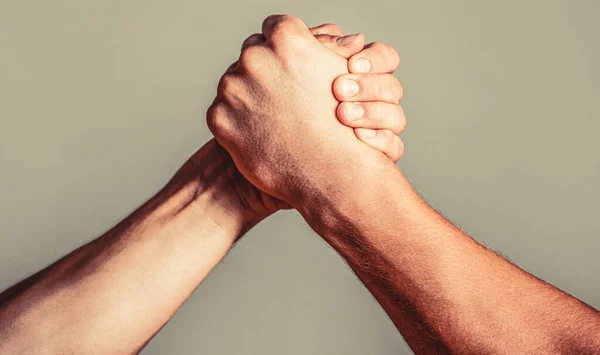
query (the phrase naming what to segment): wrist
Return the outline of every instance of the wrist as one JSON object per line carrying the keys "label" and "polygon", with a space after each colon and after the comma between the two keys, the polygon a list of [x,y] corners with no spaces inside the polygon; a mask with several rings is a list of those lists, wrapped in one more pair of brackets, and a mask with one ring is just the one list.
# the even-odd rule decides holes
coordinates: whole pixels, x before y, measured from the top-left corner
{"label": "wrist", "polygon": [[258,205],[249,200],[253,198],[254,188],[238,171],[227,152],[213,139],[212,139],[187,160],[163,190],[159,194],[157,198],[170,200],[168,210],[179,213],[185,210],[190,210],[196,215],[208,219],[215,228],[226,233],[231,239],[236,240],[247,231],[263,219],[277,210],[274,206],[264,204]]}
{"label": "wrist", "polygon": [[313,194],[311,198],[304,201],[298,209],[310,226],[326,240],[346,235],[350,232],[354,234],[368,231],[376,225],[379,217],[391,209],[400,210],[407,210],[415,203],[419,203],[420,199],[408,181],[394,163],[382,155],[357,164],[357,168],[344,174],[343,183],[337,184],[336,187]]}

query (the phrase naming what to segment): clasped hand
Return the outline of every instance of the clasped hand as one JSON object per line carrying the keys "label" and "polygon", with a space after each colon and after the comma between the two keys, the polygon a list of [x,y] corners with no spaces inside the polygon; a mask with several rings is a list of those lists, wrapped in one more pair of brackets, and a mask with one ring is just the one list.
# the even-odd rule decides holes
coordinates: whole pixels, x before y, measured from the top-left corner
{"label": "clasped hand", "polygon": [[262,33],[252,35],[244,41],[240,57],[220,79],[215,100],[207,112],[207,124],[218,142],[227,152],[242,176],[250,182],[240,195],[245,205],[250,206],[258,213],[267,215],[280,208],[293,207],[298,209],[312,199],[344,189],[350,189],[349,182],[362,175],[353,172],[371,170],[375,165],[399,161],[403,152],[403,143],[397,135],[403,131],[407,121],[398,103],[403,95],[401,85],[392,74],[399,65],[398,53],[388,45],[378,42],[364,45],[364,37],[360,34],[346,36],[338,26],[329,24],[309,29],[300,19],[286,15],[272,15],[263,22]]}

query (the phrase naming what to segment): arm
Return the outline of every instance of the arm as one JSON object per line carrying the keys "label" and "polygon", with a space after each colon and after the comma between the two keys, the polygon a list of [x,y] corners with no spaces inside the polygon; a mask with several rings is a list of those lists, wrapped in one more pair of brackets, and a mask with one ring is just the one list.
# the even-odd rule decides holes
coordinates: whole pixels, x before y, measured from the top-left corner
{"label": "arm", "polygon": [[[221,78],[218,94],[207,116],[209,128],[227,151],[242,174],[256,186],[299,210],[312,227],[342,255],[375,296],[417,353],[504,353],[511,354],[560,352],[581,353],[599,353],[600,314],[592,308],[521,270],[474,241],[430,208],[416,193],[394,164],[382,154],[356,139],[353,131],[339,124],[334,115],[336,104],[329,85],[334,78],[347,73],[346,62],[324,50],[300,19],[286,14],[265,18],[262,29],[266,42],[253,45],[242,51],[238,67]],[[399,101],[400,89],[389,94]],[[263,63],[269,63],[269,70],[264,70]]]}
{"label": "arm", "polygon": [[258,206],[258,198],[251,203],[260,214],[250,214],[245,201],[238,199],[240,189],[249,188],[218,144],[213,140],[189,159],[163,190],[123,221],[97,239],[73,252],[44,270],[14,286],[0,295],[0,354],[129,354],[137,352],[168,320],[209,272],[222,258],[235,240],[261,219],[267,216],[275,208]]}
{"label": "arm", "polygon": [[600,313],[584,303],[520,269],[487,248],[479,244],[428,206],[413,189],[393,163],[382,159],[377,170],[377,179],[368,178],[374,173],[357,175],[357,183],[344,193],[322,195],[302,212],[311,226],[340,253],[382,306],[416,353],[529,354],[563,353],[591,354],[600,352]]}
{"label": "arm", "polygon": [[[169,319],[193,290],[224,255],[236,239],[266,216],[287,205],[255,188],[239,174],[227,153],[213,140],[191,157],[162,191],[118,225],[94,241],[76,250],[51,266],[0,294],[0,353],[130,353],[138,351]],[[347,99],[340,97],[340,101],[366,101],[366,119],[371,111],[385,112],[386,116],[374,122],[362,120],[347,121],[346,110],[339,110],[342,121],[357,129],[358,138],[362,129],[376,129],[384,134],[399,127],[404,118],[401,111],[390,110],[384,98],[368,90],[361,90],[359,94]],[[346,59],[363,49],[364,38],[360,36],[343,37],[341,29],[334,25],[324,25],[310,29],[323,46]],[[386,53],[381,51],[384,43],[369,44],[360,54],[375,64],[374,72],[395,70],[398,62],[379,68],[379,63],[386,60]],[[363,139],[365,143],[397,160],[399,139],[385,140],[376,138]],[[369,75],[354,74],[357,81]],[[390,85],[383,76],[381,86]]]}

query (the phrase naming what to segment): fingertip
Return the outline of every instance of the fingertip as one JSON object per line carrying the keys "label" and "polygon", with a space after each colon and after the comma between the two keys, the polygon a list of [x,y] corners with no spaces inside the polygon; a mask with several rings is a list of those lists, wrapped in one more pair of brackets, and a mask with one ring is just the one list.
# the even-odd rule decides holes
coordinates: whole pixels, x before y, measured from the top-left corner
{"label": "fingertip", "polygon": [[361,33],[357,33],[356,36],[352,42],[347,46],[348,50],[348,57],[349,57],[358,53],[363,50],[365,43],[365,38],[363,34]]}
{"label": "fingertip", "polygon": [[354,45],[361,48],[358,50],[362,50],[365,44],[365,38],[364,34],[360,33],[357,33],[355,38],[354,41]]}
{"label": "fingertip", "polygon": [[357,35],[357,37],[356,41],[363,46],[365,45],[365,37],[363,33],[358,32]]}

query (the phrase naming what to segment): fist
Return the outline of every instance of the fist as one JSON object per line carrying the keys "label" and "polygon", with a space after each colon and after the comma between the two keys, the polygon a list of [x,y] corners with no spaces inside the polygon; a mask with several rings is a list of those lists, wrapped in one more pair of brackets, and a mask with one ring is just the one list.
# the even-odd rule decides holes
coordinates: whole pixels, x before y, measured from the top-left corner
{"label": "fist", "polygon": [[296,207],[312,196],[349,190],[354,182],[353,171],[368,171],[379,164],[390,163],[389,159],[357,139],[352,128],[343,125],[336,117],[337,100],[332,91],[332,82],[339,76],[348,73],[348,64],[345,58],[329,50],[316,39],[302,21],[293,16],[269,16],[263,23],[262,35],[266,41],[247,40],[236,66],[222,77],[217,90],[217,96],[207,113],[207,124],[216,139],[230,154],[239,171],[257,188]]}

